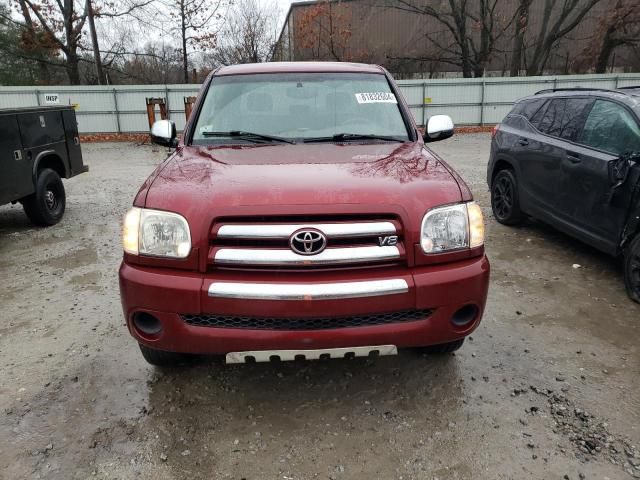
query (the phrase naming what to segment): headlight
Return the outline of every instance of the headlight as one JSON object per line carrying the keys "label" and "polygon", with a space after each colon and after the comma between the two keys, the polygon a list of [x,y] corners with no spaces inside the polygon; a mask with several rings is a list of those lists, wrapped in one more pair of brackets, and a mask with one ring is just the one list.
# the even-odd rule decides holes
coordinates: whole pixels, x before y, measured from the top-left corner
{"label": "headlight", "polygon": [[438,253],[466,248],[472,248],[480,246],[484,243],[484,227],[482,211],[478,205],[472,202],[436,208],[426,213],[422,221],[421,230],[421,248],[427,254]]}
{"label": "headlight", "polygon": [[185,218],[178,214],[169,212],[147,209],[143,209],[134,207],[125,215],[123,233],[123,246],[125,253],[174,258],[186,258],[191,250],[191,241],[189,225]]}

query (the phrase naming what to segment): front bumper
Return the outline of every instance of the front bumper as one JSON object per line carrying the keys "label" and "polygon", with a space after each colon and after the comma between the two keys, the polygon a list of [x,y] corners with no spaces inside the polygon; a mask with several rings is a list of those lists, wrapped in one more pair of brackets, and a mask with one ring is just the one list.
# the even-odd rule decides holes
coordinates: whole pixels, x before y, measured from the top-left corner
{"label": "front bumper", "polygon": [[[228,270],[205,274],[139,266],[122,263],[119,274],[122,305],[129,330],[136,340],[155,349],[185,353],[220,354],[253,350],[298,349],[323,349],[377,345],[394,345],[398,347],[415,347],[445,343],[468,336],[479,325],[486,302],[490,269],[488,259],[483,256],[452,263],[411,268],[391,268],[351,271],[286,272],[252,272],[248,282],[246,272]],[[429,317],[409,322],[319,330],[279,330],[196,326],[187,324],[181,315],[213,314],[276,319],[355,316],[409,310],[430,310]],[[159,334],[146,335],[133,325],[133,315],[140,312],[150,313],[162,323],[162,329]],[[460,328],[451,322],[453,314],[466,305],[477,307],[477,316]]]}

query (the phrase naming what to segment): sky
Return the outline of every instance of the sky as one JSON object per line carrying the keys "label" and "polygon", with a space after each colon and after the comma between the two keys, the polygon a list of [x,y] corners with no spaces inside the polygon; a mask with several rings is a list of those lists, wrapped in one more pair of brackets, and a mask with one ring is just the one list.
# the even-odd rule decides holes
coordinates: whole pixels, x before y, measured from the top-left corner
{"label": "sky", "polygon": [[278,27],[281,28],[283,24],[291,3],[295,1],[302,1],[300,0],[273,0],[274,2],[278,7],[280,11]]}

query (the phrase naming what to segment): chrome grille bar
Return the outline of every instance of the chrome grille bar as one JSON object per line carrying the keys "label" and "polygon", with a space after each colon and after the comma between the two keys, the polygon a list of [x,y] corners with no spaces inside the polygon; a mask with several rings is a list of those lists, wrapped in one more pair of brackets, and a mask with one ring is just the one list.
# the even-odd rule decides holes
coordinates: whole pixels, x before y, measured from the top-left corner
{"label": "chrome grille bar", "polygon": [[401,258],[401,254],[399,248],[395,246],[364,246],[362,247],[336,248],[329,248],[316,255],[299,255],[291,250],[279,249],[226,248],[221,248],[215,251],[214,258],[214,263],[220,265],[260,265],[264,266],[275,265],[283,266],[349,264],[397,260]]}
{"label": "chrome grille bar", "polygon": [[329,238],[337,238],[360,237],[383,235],[392,235],[397,233],[396,227],[393,222],[382,221],[380,222],[325,223],[273,224],[226,224],[221,226],[217,233],[217,238],[226,239],[287,239],[296,231],[305,228],[313,228],[321,231]]}
{"label": "chrome grille bar", "polygon": [[357,298],[407,293],[409,289],[408,284],[404,279],[380,280],[337,283],[281,284],[265,283],[215,282],[210,284],[208,291],[208,297],[265,300],[321,300]]}

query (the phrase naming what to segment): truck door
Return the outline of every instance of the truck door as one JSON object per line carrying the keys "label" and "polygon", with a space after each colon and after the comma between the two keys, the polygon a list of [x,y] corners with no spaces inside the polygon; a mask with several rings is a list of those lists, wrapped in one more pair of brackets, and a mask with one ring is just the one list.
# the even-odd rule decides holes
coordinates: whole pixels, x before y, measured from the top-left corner
{"label": "truck door", "polygon": [[609,100],[596,100],[576,141],[576,147],[567,152],[573,165],[566,172],[565,190],[566,202],[573,204],[577,226],[590,236],[590,243],[599,248],[612,253],[616,252],[629,211],[633,184],[629,181],[624,183],[611,195],[614,182],[610,173],[613,165],[622,153],[631,151],[640,152],[640,126],[634,114],[623,105]]}
{"label": "truck door", "polygon": [[17,117],[14,113],[13,114],[0,115],[0,204],[4,204],[21,198],[34,192],[31,166],[23,152]]}
{"label": "truck door", "polygon": [[62,115],[64,127],[71,174],[72,175],[80,173],[84,169],[79,138],[78,127],[75,111],[71,109],[62,110]]}

